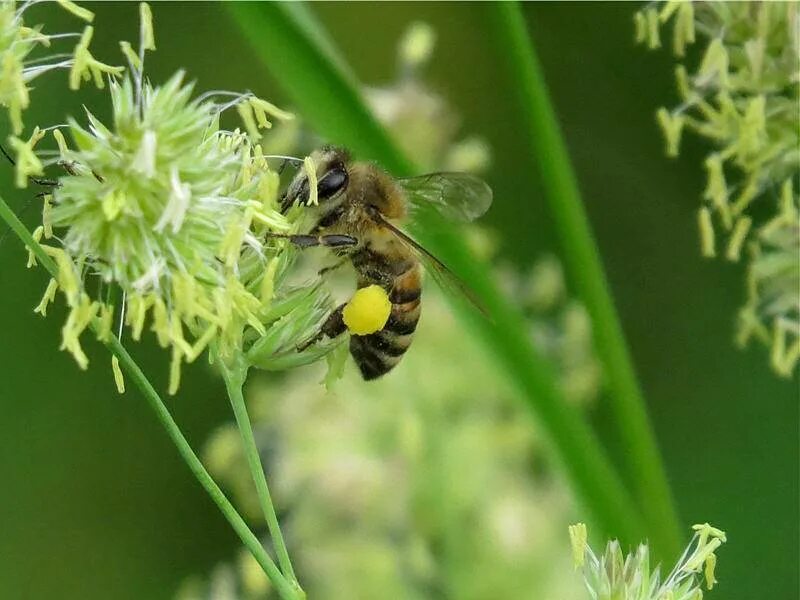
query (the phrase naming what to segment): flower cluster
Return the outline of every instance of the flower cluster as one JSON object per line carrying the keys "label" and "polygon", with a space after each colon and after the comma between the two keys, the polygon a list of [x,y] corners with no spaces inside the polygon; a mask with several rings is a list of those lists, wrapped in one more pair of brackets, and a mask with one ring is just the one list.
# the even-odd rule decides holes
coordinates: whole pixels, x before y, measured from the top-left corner
{"label": "flower cluster", "polygon": [[[22,113],[30,104],[30,82],[41,74],[56,69],[71,69],[71,80],[79,80],[87,68],[95,72],[95,79],[102,88],[102,73],[121,73],[121,68],[111,67],[94,59],[88,49],[92,34],[92,28],[87,26],[82,36],[76,33],[56,34],[45,34],[40,26],[26,26],[24,20],[25,12],[33,3],[28,1],[19,8],[13,0],[1,0],[0,5],[0,104],[7,109],[12,131],[15,136],[21,135],[23,128]],[[37,57],[32,56],[40,48],[49,48],[54,41],[69,37],[82,37],[73,55],[57,54],[47,54]],[[87,22],[92,22],[94,13],[67,0],[59,0],[58,4],[71,13]]]}
{"label": "flower cluster", "polygon": [[[284,217],[278,206],[279,175],[270,168],[258,143],[259,127],[269,127],[272,119],[289,119],[291,115],[250,94],[212,93],[193,98],[193,88],[179,71],[163,85],[152,85],[143,74],[144,52],[155,47],[149,9],[142,4],[141,47],[137,55],[126,41],[120,45],[131,66],[120,82],[110,79],[111,121],[107,126],[87,110],[85,126],[71,118],[66,129],[73,143],[69,145],[59,127],[53,131],[59,149],[55,161],[66,171],[44,201],[43,226],[35,233],[49,242],[44,248],[58,264],[58,277],[51,281],[39,310],[42,314],[58,288],[62,291],[71,312],[63,328],[63,345],[84,369],[88,362],[78,337],[92,325],[101,341],[111,336],[115,323],[128,326],[132,340],[139,340],[148,321],[160,345],[171,349],[170,393],[177,391],[181,363],[193,361],[210,345],[224,361],[253,350],[252,361],[268,365],[280,353],[284,365],[309,359],[293,351],[301,335],[310,336],[326,313],[328,295],[316,285],[293,290],[283,285],[293,253],[277,235],[292,233],[299,225],[302,209]],[[220,113],[234,106],[251,119],[244,122],[251,134],[220,128]],[[97,63],[84,53],[78,53],[89,76],[99,77]],[[36,130],[26,148],[30,156],[43,133]]]}
{"label": "flower cluster", "polygon": [[682,57],[699,36],[706,41],[699,64],[693,73],[682,64],[676,67],[676,82],[682,103],[674,109],[661,108],[656,115],[666,138],[668,156],[677,156],[683,131],[687,129],[710,141],[715,147],[705,160],[707,183],[698,217],[703,256],[714,257],[720,245],[727,260],[739,261],[743,248],[749,245],[748,301],[740,313],[738,341],[743,345],[753,336],[772,346],[771,366],[782,376],[791,376],[800,358],[800,302],[797,292],[800,275],[800,225],[798,221],[800,160],[800,10],[797,3],[749,2],[671,2],[652,4],[636,15],[637,40],[658,49],[662,25],[672,21],[674,55]]}
{"label": "flower cluster", "polygon": [[705,580],[707,589],[712,589],[717,582],[715,577],[716,551],[726,540],[725,533],[707,523],[693,526],[695,533],[690,543],[670,573],[663,580],[658,567],[652,568],[650,562],[650,553],[647,545],[642,544],[632,553],[625,556],[618,541],[613,540],[608,543],[603,553],[598,557],[587,543],[587,531],[585,525],[579,523],[569,528],[575,566],[582,570],[586,586],[592,600],[702,600],[701,577]]}

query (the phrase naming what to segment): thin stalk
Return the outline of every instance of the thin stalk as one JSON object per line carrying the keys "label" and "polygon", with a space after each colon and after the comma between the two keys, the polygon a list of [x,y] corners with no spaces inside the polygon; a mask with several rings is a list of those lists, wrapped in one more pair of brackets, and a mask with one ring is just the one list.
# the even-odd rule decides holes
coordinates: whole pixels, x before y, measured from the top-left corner
{"label": "thin stalk", "polygon": [[[128,353],[116,337],[112,336],[104,343],[118,360],[122,369],[138,388],[156,414],[156,416],[177,448],[179,454],[195,477],[211,498],[275,586],[280,596],[285,600],[297,600],[301,598],[292,584],[284,577],[258,540],[202,464],[186,439],[161,398],[138,365]],[[0,217],[32,252],[40,263],[54,279],[58,277],[58,268],[52,259],[34,239],[4,200],[0,197]],[[97,333],[98,325],[96,320],[89,326]]]}
{"label": "thin stalk", "polygon": [[278,520],[266,479],[242,391],[243,386],[246,379],[247,367],[239,364],[231,365],[220,359],[221,370],[231,404],[242,441],[247,461],[278,560],[282,572],[297,589],[299,594],[304,597],[303,593],[296,578]]}
{"label": "thin stalk", "polygon": [[577,182],[547,89],[546,83],[519,5],[514,2],[496,2],[488,6],[500,57],[508,62],[509,75],[517,83],[511,91],[517,95],[531,147],[532,168],[539,169],[560,241],[567,270],[592,320],[595,341],[607,381],[610,405],[616,417],[614,421],[624,448],[624,479],[633,491],[646,521],[651,540],[662,556],[676,555],[680,547],[678,520],[671,493],[642,395],[598,251],[580,195]]}
{"label": "thin stalk", "polygon": [[[548,363],[532,345],[526,333],[527,325],[519,309],[502,294],[481,260],[476,257],[458,231],[443,227],[433,231],[417,231],[422,242],[460,274],[486,305],[494,321],[476,318],[466,310],[462,310],[463,321],[480,337],[542,425],[558,455],[576,494],[591,513],[603,535],[616,537],[630,544],[642,539],[646,534],[639,512],[593,432],[576,409],[564,401]],[[413,161],[403,154],[364,103],[359,82],[324,31],[303,6],[296,3],[231,3],[226,5],[257,53],[306,120],[327,139],[346,146],[361,158],[377,161],[396,176],[410,175],[416,171]]]}

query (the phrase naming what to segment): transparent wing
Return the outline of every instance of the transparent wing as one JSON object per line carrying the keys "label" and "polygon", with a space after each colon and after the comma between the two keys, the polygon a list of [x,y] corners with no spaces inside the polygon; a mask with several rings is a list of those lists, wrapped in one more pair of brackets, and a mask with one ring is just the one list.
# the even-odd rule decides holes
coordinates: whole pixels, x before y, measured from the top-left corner
{"label": "transparent wing", "polygon": [[426,271],[446,293],[466,297],[485,317],[489,318],[489,313],[484,304],[469,287],[442,262],[404,232],[382,217],[377,216],[378,221],[390,230],[413,250],[422,263]]}
{"label": "transparent wing", "polygon": [[416,219],[419,213],[432,208],[449,220],[464,222],[472,221],[485,213],[492,203],[492,190],[483,180],[473,175],[457,172],[438,172],[425,175],[397,180],[399,184],[406,192],[411,216]]}

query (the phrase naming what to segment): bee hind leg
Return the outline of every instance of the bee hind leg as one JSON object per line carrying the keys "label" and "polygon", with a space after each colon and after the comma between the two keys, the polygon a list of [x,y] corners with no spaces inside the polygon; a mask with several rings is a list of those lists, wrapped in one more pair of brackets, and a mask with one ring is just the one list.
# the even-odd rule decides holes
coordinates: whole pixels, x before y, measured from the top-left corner
{"label": "bee hind leg", "polygon": [[321,327],[317,334],[297,347],[297,351],[301,352],[326,337],[332,339],[337,337],[346,331],[346,326],[343,319],[343,310],[346,304],[344,303],[331,312],[331,313]]}

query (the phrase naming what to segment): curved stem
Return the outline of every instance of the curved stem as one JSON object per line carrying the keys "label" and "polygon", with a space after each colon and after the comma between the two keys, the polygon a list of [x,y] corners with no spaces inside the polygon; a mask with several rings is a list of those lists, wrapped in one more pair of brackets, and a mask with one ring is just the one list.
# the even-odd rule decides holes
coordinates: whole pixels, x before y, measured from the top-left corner
{"label": "curved stem", "polygon": [[246,379],[247,366],[242,364],[231,365],[223,360],[219,360],[223,377],[242,441],[247,461],[278,560],[282,572],[297,589],[299,593],[303,595],[293,569],[269,490],[242,391],[243,385]]}
{"label": "curved stem", "polygon": [[499,2],[489,5],[490,19],[496,33],[495,38],[510,75],[517,84],[512,91],[517,94],[519,106],[533,151],[533,168],[539,169],[561,244],[568,272],[591,317],[596,346],[608,381],[610,406],[616,417],[614,421],[624,445],[624,479],[633,491],[648,527],[648,534],[662,556],[670,556],[679,552],[680,542],[677,514],[640,388],[604,271],[602,263],[580,195],[577,182],[547,89],[546,83],[519,5],[513,2]]}
{"label": "curved stem", "polygon": [[[121,344],[117,338],[113,336],[104,343],[119,361],[121,367],[138,388],[156,414],[158,419],[175,445],[180,455],[198,481],[218,507],[226,519],[262,568],[284,600],[297,600],[301,597],[293,586],[281,573],[258,540],[202,464],[186,439],[161,398],[143,372]],[[0,216],[31,251],[54,279],[58,276],[58,269],[51,257],[46,254],[39,243],[35,241],[28,230],[19,220],[4,200],[0,197]],[[95,321],[90,327],[96,332],[98,327]]]}

